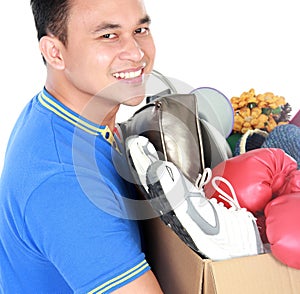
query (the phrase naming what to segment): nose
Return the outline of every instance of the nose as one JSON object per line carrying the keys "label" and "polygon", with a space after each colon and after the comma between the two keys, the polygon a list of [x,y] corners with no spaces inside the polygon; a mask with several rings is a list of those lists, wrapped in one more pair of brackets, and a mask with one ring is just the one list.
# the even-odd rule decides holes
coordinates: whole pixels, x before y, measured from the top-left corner
{"label": "nose", "polygon": [[130,38],[129,38],[125,41],[120,54],[120,59],[125,60],[130,60],[134,62],[139,62],[144,56],[145,55],[144,52],[139,44],[135,39],[136,38],[132,37]]}

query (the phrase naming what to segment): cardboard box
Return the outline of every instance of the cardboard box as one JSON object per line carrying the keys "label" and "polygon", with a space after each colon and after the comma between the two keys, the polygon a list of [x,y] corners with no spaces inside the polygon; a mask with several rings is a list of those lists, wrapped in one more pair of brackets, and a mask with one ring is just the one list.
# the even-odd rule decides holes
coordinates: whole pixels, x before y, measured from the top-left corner
{"label": "cardboard box", "polygon": [[147,258],[165,294],[263,294],[300,294],[300,271],[286,266],[278,261],[270,254],[263,254],[249,257],[235,258],[229,260],[219,261],[212,261],[208,259],[203,259],[180,240],[178,236],[158,218],[143,221],[143,229],[145,236],[146,251]]}

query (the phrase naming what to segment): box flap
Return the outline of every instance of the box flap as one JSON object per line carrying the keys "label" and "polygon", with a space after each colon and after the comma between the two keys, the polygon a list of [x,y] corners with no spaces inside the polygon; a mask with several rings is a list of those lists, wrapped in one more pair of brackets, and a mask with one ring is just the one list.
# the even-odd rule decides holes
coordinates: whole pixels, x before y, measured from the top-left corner
{"label": "box flap", "polygon": [[249,294],[258,293],[266,294],[270,293],[275,294],[293,294],[300,293],[300,271],[289,267],[281,263],[277,260],[270,253],[255,256],[238,258],[223,261],[213,262],[209,260],[205,261],[203,294]]}

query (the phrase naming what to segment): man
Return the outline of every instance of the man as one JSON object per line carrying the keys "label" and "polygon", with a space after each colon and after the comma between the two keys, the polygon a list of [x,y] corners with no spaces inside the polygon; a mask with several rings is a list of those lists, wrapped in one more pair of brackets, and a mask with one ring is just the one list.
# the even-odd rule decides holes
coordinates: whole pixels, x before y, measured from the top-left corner
{"label": "man", "polygon": [[129,185],[116,170],[114,160],[122,160],[122,146],[114,133],[115,119],[120,104],[138,105],[144,97],[143,91],[145,75],[151,73],[155,55],[155,47],[149,29],[150,19],[141,0],[30,0],[36,25],[41,53],[47,69],[47,76],[44,89],[34,97],[24,109],[14,128],[9,141],[0,186],[0,293],[144,293],[162,293],[142,251],[137,222],[126,216],[124,200],[133,197]]}

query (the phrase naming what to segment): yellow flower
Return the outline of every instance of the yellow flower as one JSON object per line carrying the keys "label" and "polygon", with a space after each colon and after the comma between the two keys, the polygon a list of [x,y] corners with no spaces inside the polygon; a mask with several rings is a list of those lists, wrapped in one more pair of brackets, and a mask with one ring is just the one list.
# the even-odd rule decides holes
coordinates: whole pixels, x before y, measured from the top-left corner
{"label": "yellow flower", "polygon": [[235,96],[230,99],[232,106],[234,110],[234,121],[233,132],[246,133],[248,130],[261,129],[267,130],[269,132],[273,129],[279,124],[284,124],[289,122],[281,122],[277,123],[273,116],[273,113],[280,113],[282,109],[280,108],[287,103],[286,102],[284,97],[275,95],[271,92],[267,92],[263,94],[256,95],[253,88],[248,91],[249,92],[244,92],[238,97]]}
{"label": "yellow flower", "polygon": [[262,111],[259,107],[255,107],[251,109],[247,107],[244,107],[239,110],[235,112],[234,123],[233,130],[237,132],[244,133],[245,133],[249,130],[265,128],[265,125],[268,120],[268,116],[262,113]]}
{"label": "yellow flower", "polygon": [[264,108],[268,108],[275,109],[285,104],[286,104],[285,99],[284,97],[280,96],[276,96],[271,92],[266,92],[265,94],[261,94],[257,95],[258,107]]}

